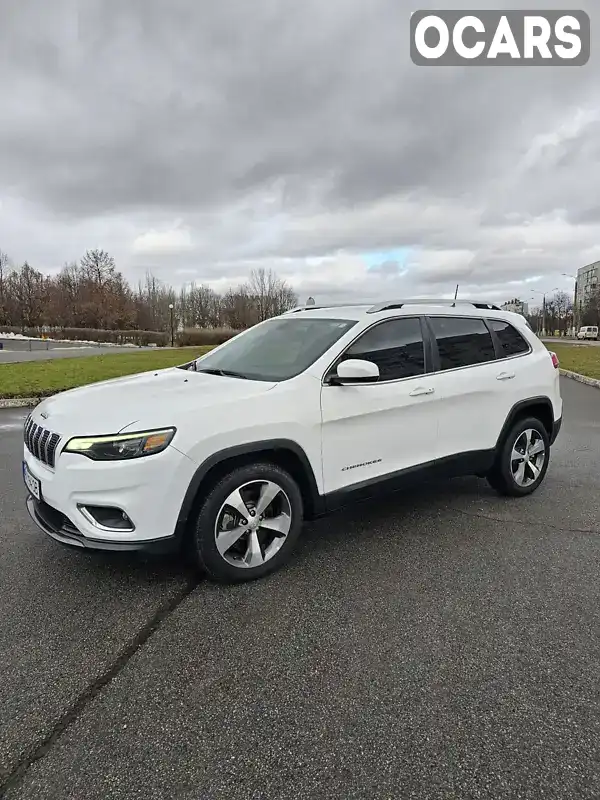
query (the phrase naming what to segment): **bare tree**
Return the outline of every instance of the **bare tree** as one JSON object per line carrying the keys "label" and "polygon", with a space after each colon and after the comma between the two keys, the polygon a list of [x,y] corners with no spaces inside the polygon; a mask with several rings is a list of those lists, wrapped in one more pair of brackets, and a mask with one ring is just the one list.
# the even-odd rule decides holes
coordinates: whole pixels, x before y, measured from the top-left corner
{"label": "bare tree", "polygon": [[0,324],[7,324],[8,322],[9,311],[7,299],[6,284],[10,268],[10,262],[7,254],[0,250]]}
{"label": "bare tree", "polygon": [[224,325],[233,329],[240,330],[254,325],[257,321],[256,309],[248,290],[247,286],[242,285],[237,289],[231,289],[226,292],[222,301],[222,320]]}
{"label": "bare tree", "polygon": [[597,287],[589,296],[583,307],[581,318],[581,324],[585,326],[592,325],[600,326],[600,287]]}
{"label": "bare tree", "polygon": [[249,283],[249,293],[255,300],[259,322],[282,313],[297,305],[297,297],[291,288],[271,270],[260,269],[251,271]]}
{"label": "bare tree", "polygon": [[7,281],[7,288],[10,295],[14,300],[17,311],[15,320],[23,332],[28,328],[40,328],[42,321],[42,314],[45,295],[44,287],[45,281],[42,275],[31,267],[27,261],[20,268],[12,272]]}
{"label": "bare tree", "polygon": [[290,310],[298,305],[298,298],[293,289],[283,282],[282,282],[274,297],[274,302],[272,310],[274,316],[278,315]]}
{"label": "bare tree", "polygon": [[554,330],[558,330],[560,336],[565,336],[569,328],[572,324],[573,312],[573,303],[570,295],[562,291],[558,291],[551,300],[555,315],[555,319]]}
{"label": "bare tree", "polygon": [[114,260],[106,251],[95,249],[93,250],[88,250],[81,260],[80,264],[84,276],[98,287],[102,287],[114,277],[115,271],[115,264]]}
{"label": "bare tree", "polygon": [[528,314],[526,318],[534,332],[539,335],[542,331],[543,321],[542,313],[541,309],[535,309]]}
{"label": "bare tree", "polygon": [[218,327],[221,322],[221,299],[213,289],[206,285],[198,285],[192,284],[188,290],[184,287],[181,291],[179,299],[182,320],[184,327],[199,327],[203,328]]}
{"label": "bare tree", "polygon": [[173,317],[176,325],[205,329],[226,328],[243,329],[287,310],[297,304],[297,298],[291,287],[271,270],[255,270],[248,281],[221,294],[201,283],[178,291],[149,272],[134,290],[118,270],[113,259],[105,250],[88,250],[79,263],[67,263],[55,276],[44,276],[27,263],[18,269],[11,269],[8,258],[0,251],[0,324],[21,329],[45,327],[65,335],[68,329],[90,330],[119,331],[136,330],[166,333],[170,328],[171,312],[169,306],[173,304]]}

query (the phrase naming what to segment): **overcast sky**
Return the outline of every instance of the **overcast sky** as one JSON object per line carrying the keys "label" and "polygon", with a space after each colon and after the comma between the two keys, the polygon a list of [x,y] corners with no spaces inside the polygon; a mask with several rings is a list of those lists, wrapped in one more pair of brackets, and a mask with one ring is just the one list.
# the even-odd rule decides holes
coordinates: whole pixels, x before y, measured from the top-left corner
{"label": "overcast sky", "polygon": [[434,8],[515,8],[516,3],[375,0],[2,0],[0,16],[0,249],[49,273],[93,247],[108,249],[129,280],[136,281],[148,270],[176,286],[194,280],[221,288],[245,278],[254,267],[272,268],[292,283],[303,300],[311,293],[319,301],[452,294],[458,282],[462,294],[497,300],[541,298],[536,292],[559,288],[572,291],[573,281],[561,275],[600,258],[600,71],[593,25],[600,25],[600,2],[528,0],[526,8],[585,9],[592,18],[592,56],[584,68],[447,68],[414,66],[410,60],[408,27],[411,10]]}

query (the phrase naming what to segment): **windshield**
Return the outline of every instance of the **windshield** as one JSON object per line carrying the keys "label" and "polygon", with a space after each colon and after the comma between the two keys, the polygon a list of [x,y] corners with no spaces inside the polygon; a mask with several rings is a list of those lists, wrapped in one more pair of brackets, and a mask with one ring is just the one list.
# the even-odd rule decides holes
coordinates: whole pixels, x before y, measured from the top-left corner
{"label": "windshield", "polygon": [[356,324],[355,320],[292,317],[269,320],[232,339],[216,351],[207,354],[195,362],[197,371],[209,371],[214,374],[266,381],[281,381],[289,379],[303,372],[321,356],[344,334]]}

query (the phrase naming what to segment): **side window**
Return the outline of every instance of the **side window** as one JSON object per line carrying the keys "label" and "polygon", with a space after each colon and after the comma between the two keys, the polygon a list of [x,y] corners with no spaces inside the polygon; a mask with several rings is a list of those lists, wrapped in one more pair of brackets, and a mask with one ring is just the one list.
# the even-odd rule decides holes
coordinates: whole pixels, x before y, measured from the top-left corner
{"label": "side window", "polygon": [[424,373],[425,367],[424,346],[419,318],[402,318],[384,322],[372,328],[361,337],[343,354],[342,361],[352,358],[370,360],[379,367],[381,381],[392,380],[420,375]]}
{"label": "side window", "polygon": [[430,317],[430,323],[437,341],[441,370],[445,370],[488,362],[496,359],[495,352],[491,335],[483,319],[477,318],[442,317]]}
{"label": "side window", "polygon": [[501,320],[488,320],[489,324],[496,334],[502,350],[502,354],[506,357],[528,352],[530,348],[529,345],[516,328],[509,323]]}

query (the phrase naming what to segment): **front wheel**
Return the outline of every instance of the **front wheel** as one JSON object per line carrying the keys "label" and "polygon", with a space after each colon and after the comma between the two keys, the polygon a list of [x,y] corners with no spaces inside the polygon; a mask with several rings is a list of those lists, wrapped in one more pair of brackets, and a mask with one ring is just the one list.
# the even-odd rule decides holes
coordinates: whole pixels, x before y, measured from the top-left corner
{"label": "front wheel", "polygon": [[494,466],[487,476],[488,482],[499,494],[518,497],[532,494],[543,481],[549,464],[550,450],[549,436],[544,425],[539,420],[532,417],[517,422],[510,432],[499,452]]}
{"label": "front wheel", "polygon": [[274,464],[263,462],[231,470],[208,494],[198,515],[190,543],[192,555],[198,566],[213,580],[232,583],[252,580],[263,577],[279,568],[288,559],[301,530],[303,519],[303,506],[301,493],[296,482],[285,470]]}

